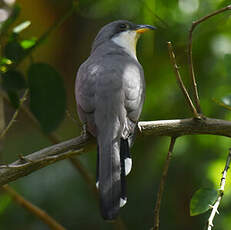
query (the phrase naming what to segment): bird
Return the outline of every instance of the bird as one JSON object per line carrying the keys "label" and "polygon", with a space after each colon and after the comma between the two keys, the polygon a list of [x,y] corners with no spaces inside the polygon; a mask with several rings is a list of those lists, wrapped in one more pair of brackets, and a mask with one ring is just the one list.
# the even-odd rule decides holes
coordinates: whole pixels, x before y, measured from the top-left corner
{"label": "bird", "polygon": [[78,69],[75,84],[75,94],[78,116],[83,125],[85,132],[88,132],[96,138],[97,144],[97,162],[96,183],[99,193],[99,197],[101,214],[104,220],[113,221],[118,217],[120,208],[124,206],[127,201],[125,176],[130,172],[132,164],[130,151],[134,140],[138,122],[143,106],[145,95],[145,82],[143,69],[137,58],[136,51],[136,45],[140,35],[146,31],[156,29],[156,27],[149,25],[141,25],[125,20],[117,20],[103,26],[98,33],[92,45],[90,55],[87,59]]}

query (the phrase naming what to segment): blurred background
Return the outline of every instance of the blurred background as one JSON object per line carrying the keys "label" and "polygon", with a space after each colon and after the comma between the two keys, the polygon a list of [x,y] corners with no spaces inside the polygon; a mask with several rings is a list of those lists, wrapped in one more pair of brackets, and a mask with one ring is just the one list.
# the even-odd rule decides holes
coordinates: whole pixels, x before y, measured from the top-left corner
{"label": "blurred background", "polygon": [[[79,0],[77,10],[50,34],[43,43],[32,52],[33,62],[45,62],[54,67],[62,76],[66,93],[66,108],[74,119],[66,116],[54,132],[60,141],[70,139],[81,134],[81,125],[77,116],[74,95],[74,83],[77,70],[80,65],[89,55],[94,38],[101,27],[114,20],[121,19],[127,19],[140,24],[149,24],[157,26],[159,30],[143,34],[137,46],[137,56],[144,69],[147,88],[146,93],[146,99],[140,120],[153,120],[176,119],[191,117],[191,114],[179,89],[168,57],[167,41],[172,41],[185,85],[190,86],[187,62],[187,39],[190,26],[193,21],[215,10],[230,4],[230,1],[216,0],[171,0],[167,1],[155,0]],[[177,140],[167,179],[161,210],[160,229],[182,230],[203,229],[209,214],[207,213],[190,218],[189,209],[190,198],[199,187],[211,187],[218,188],[228,149],[231,145],[230,138],[205,135],[183,136]],[[88,185],[78,172],[68,160],[63,160],[9,184],[24,197],[44,210],[69,230],[84,229],[100,229],[105,230],[115,229],[114,225],[103,221],[100,216],[98,203]],[[213,99],[229,98],[231,87],[231,65],[227,56],[231,51],[231,19],[229,11],[207,20],[195,30],[193,38],[193,55],[196,75],[198,83],[202,109],[206,116],[223,119],[231,120],[231,112],[217,105]],[[127,177],[128,191],[128,203],[120,212],[127,229],[140,230],[151,229],[154,219],[154,209],[160,178],[170,139],[166,137],[143,136],[136,139],[133,149],[133,168],[131,174]],[[30,21],[31,25],[20,33],[21,38],[26,39],[38,38],[69,11],[72,6],[72,0],[0,0],[0,24],[10,17],[16,4],[21,9],[18,17],[8,30],[10,31],[16,26],[25,21]],[[24,113],[19,113],[17,120],[1,142],[1,163],[9,163],[17,159],[19,154],[28,154],[53,144],[46,135],[42,133]],[[6,193],[0,192],[0,229],[15,230],[44,230],[49,228],[38,219],[17,204],[6,194]],[[215,217],[215,226],[221,230],[228,230],[231,225],[231,189],[229,172],[224,197],[219,211],[221,215]],[[96,151],[92,151],[77,158],[91,174],[95,175]],[[2,110],[5,116],[5,123],[9,122],[15,110],[12,106],[5,102]],[[30,58],[25,58],[17,68],[27,77]],[[8,40],[1,39],[1,50]]]}

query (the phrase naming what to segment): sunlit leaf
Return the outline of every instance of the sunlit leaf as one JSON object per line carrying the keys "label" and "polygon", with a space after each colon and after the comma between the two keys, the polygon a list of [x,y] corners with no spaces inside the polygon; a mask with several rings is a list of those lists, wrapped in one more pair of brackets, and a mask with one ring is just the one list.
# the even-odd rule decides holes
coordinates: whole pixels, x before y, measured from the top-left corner
{"label": "sunlit leaf", "polygon": [[31,25],[31,22],[30,21],[26,21],[13,28],[13,32],[17,34],[21,32],[27,28]]}
{"label": "sunlit leaf", "polygon": [[213,205],[217,198],[218,194],[217,190],[208,188],[201,188],[195,192],[190,202],[190,215],[193,216],[201,214],[209,210],[211,205]]}
{"label": "sunlit leaf", "polygon": [[13,90],[11,91],[19,90],[25,88],[26,88],[26,84],[25,80],[23,76],[19,71],[11,70],[9,71],[8,71],[2,75],[2,85],[3,89],[8,90]]}
{"label": "sunlit leaf", "polygon": [[13,41],[8,42],[5,47],[4,50],[4,56],[9,59],[16,62],[21,59],[24,54],[24,50],[21,46],[16,40],[11,40]]}
{"label": "sunlit leaf", "polygon": [[0,59],[0,65],[8,65],[12,64],[12,61],[10,59],[3,57],[1,58]]}
{"label": "sunlit leaf", "polygon": [[0,215],[1,215],[3,214],[5,210],[8,206],[10,204],[11,200],[10,196],[6,194],[1,194],[0,197]]}
{"label": "sunlit leaf", "polygon": [[57,128],[57,127],[63,119],[64,117],[66,106],[66,95],[64,87],[63,81],[60,75],[54,68],[47,64],[43,63],[35,63],[30,66],[28,73],[28,80],[30,91],[30,108],[33,113],[36,117],[40,123],[42,127],[45,132],[50,132]]}
{"label": "sunlit leaf", "polygon": [[23,49],[28,49],[32,47],[36,44],[36,40],[38,39],[35,38],[33,38],[31,39],[22,40],[20,43],[20,44]]}

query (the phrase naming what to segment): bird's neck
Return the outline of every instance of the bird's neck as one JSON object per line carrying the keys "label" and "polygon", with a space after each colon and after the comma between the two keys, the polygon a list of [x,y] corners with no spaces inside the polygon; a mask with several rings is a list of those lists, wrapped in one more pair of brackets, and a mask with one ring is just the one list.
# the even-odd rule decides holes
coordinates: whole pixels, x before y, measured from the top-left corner
{"label": "bird's neck", "polygon": [[134,31],[127,31],[119,34],[119,35],[112,38],[112,41],[116,44],[124,49],[126,53],[127,53],[131,56],[137,60],[136,51],[136,47],[137,41],[139,37],[139,35]]}

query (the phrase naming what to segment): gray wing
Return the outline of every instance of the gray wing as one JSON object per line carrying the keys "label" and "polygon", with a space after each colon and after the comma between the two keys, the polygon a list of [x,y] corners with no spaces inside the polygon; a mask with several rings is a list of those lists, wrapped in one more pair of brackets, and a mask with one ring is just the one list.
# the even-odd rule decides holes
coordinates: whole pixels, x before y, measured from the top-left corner
{"label": "gray wing", "polygon": [[127,127],[125,127],[125,132],[123,133],[126,133],[126,129],[131,134],[133,134],[136,125],[139,119],[142,109],[144,101],[145,95],[145,84],[143,71],[142,66],[138,63],[134,63],[136,64],[128,65],[126,69],[125,67],[124,78],[124,82],[125,102],[124,101],[127,114],[127,118],[126,123]]}
{"label": "gray wing", "polygon": [[90,131],[92,135],[96,135],[96,129],[94,120],[95,102],[95,92],[97,77],[98,72],[97,65],[96,65],[89,63],[89,59],[88,59],[81,65],[78,71],[76,79],[75,88],[75,94],[77,105],[77,111],[80,119],[82,123],[86,123],[88,128],[88,131]]}

